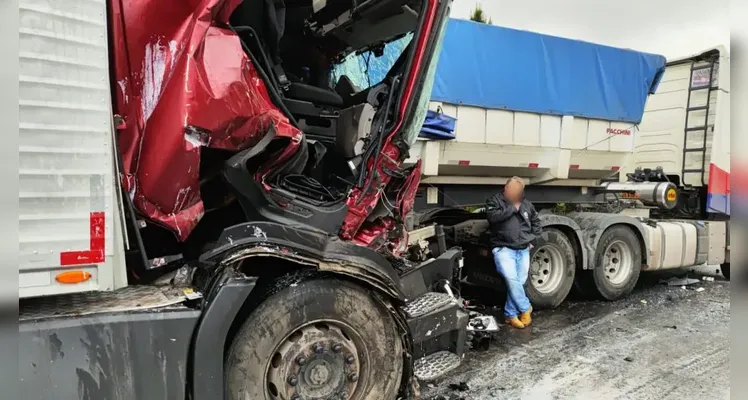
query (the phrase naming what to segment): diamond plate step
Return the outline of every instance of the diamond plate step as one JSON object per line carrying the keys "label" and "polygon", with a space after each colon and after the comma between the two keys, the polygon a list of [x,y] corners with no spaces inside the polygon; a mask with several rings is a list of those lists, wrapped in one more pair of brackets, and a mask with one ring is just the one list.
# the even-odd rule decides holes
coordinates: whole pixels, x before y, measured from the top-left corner
{"label": "diamond plate step", "polygon": [[409,318],[416,318],[425,314],[431,311],[436,310],[455,301],[453,297],[445,293],[432,292],[428,292],[408,303],[404,308],[404,310]]}
{"label": "diamond plate step", "polygon": [[422,381],[431,381],[443,376],[458,367],[461,363],[461,357],[448,351],[440,351],[421,358],[415,361],[414,366],[414,374],[416,378]]}

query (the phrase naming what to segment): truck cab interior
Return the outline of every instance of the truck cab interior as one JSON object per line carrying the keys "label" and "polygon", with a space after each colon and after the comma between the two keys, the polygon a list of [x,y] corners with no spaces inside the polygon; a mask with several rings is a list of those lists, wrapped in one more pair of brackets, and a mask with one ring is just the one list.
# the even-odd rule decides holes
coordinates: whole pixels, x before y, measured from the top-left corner
{"label": "truck cab interior", "polygon": [[[269,183],[306,198],[319,205],[341,200],[355,182],[364,151],[372,134],[384,123],[385,106],[398,76],[402,75],[408,51],[403,51],[382,81],[366,88],[359,88],[350,77],[343,75],[334,81],[333,69],[351,55],[381,56],[388,43],[403,37],[417,29],[420,1],[391,0],[358,2],[354,1],[244,0],[229,18],[233,28],[243,41],[247,52],[269,81],[268,86],[279,106],[304,134],[305,142],[296,157],[307,161],[288,163],[282,171],[274,171],[271,177],[278,180]],[[393,106],[396,99],[390,99],[389,105]]]}
{"label": "truck cab interior", "polygon": [[[362,80],[335,74],[336,68],[347,62],[364,62],[383,55],[386,46],[411,34],[418,26],[421,1],[415,0],[354,1],[346,0],[314,1],[284,0],[244,0],[231,15],[230,23],[241,39],[245,50],[266,80],[266,85],[275,104],[304,135],[297,153],[283,164],[261,173],[270,160],[278,158],[287,148],[288,139],[264,141],[268,148],[255,147],[233,158],[226,176],[249,218],[287,223],[300,222],[328,232],[337,232],[347,209],[341,203],[360,178],[362,162],[375,151],[377,143],[384,139],[384,127],[394,121],[400,82],[410,54],[411,46],[403,47],[380,82],[367,82],[367,87],[358,86]],[[292,204],[309,212],[289,213],[279,208],[278,204]],[[247,174],[255,176],[254,183],[247,182]]]}

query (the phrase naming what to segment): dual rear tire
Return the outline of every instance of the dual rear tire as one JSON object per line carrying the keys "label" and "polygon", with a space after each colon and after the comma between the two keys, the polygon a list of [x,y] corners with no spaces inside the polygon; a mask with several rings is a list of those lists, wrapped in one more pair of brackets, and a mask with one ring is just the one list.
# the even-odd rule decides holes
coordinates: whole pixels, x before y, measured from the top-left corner
{"label": "dual rear tire", "polygon": [[537,239],[535,247],[530,252],[530,269],[525,287],[525,291],[535,309],[553,309],[563,302],[571,290],[575,277],[576,268],[575,253],[572,243],[562,231],[554,228],[546,228]]}
{"label": "dual rear tire", "polygon": [[531,264],[526,289],[527,296],[536,309],[553,309],[563,302],[573,287],[585,297],[601,298],[607,300],[617,300],[630,294],[638,281],[641,269],[642,252],[639,240],[635,233],[627,226],[612,226],[601,235],[596,247],[594,263],[595,268],[591,270],[578,270],[574,247],[564,232],[554,228],[546,228],[538,239],[535,247],[531,252]]}
{"label": "dual rear tire", "polygon": [[600,298],[611,301],[622,298],[630,294],[636,285],[641,271],[642,252],[640,243],[636,234],[628,226],[618,225],[606,229],[598,241],[594,257],[594,266],[592,270],[579,271],[574,287],[585,297],[591,297]]}

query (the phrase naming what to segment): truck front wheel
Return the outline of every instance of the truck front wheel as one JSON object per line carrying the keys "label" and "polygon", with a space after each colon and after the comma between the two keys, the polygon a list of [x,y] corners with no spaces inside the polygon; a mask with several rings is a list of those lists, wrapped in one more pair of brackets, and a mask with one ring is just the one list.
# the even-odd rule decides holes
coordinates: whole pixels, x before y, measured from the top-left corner
{"label": "truck front wheel", "polygon": [[394,321],[387,309],[373,298],[369,292],[349,282],[332,279],[320,280],[309,280],[284,288],[263,301],[249,316],[238,331],[229,350],[226,362],[226,389],[230,400],[256,399],[261,400],[290,399],[353,399],[360,400],[397,398],[403,367],[402,343]]}
{"label": "truck front wheel", "polygon": [[563,302],[569,293],[573,284],[575,276],[575,261],[574,250],[571,243],[564,233],[554,228],[549,228],[544,230],[538,239],[535,247],[531,252],[531,264],[526,289],[526,293],[532,304],[536,309],[555,308]]}

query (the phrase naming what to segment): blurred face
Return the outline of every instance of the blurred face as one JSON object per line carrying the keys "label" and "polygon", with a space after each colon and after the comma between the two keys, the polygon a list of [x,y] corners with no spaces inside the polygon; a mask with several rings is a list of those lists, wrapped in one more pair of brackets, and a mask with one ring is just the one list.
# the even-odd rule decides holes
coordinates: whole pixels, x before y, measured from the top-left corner
{"label": "blurred face", "polygon": [[510,201],[515,202],[519,202],[522,196],[522,192],[523,190],[521,184],[513,181],[508,184],[504,186],[504,196]]}

